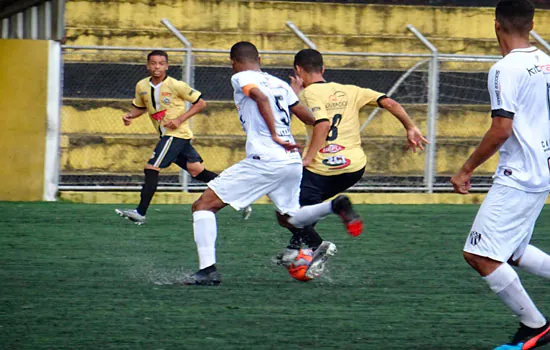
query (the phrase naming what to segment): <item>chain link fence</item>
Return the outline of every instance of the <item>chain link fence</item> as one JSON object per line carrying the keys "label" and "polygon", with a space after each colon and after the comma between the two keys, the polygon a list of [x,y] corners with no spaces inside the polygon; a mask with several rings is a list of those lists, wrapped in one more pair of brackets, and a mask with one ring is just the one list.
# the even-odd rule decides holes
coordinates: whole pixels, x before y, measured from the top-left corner
{"label": "chain link fence", "polygon": [[[61,159],[61,189],[139,189],[143,179],[143,167],[151,155],[158,137],[147,116],[139,117],[129,128],[122,125],[121,116],[130,109],[136,82],[148,75],[145,68],[147,49],[79,48],[67,46],[64,50],[64,80],[62,116]],[[429,190],[450,191],[449,178],[478,143],[489,123],[489,99],[486,85],[487,73],[495,58],[463,58],[446,56],[439,59],[436,74],[438,88],[436,118],[436,136],[432,145],[432,156],[425,152],[415,154],[406,150],[406,133],[400,123],[386,111],[368,107],[361,111],[361,129],[364,149],[368,159],[367,172],[354,191],[425,191],[429,182]],[[217,173],[245,157],[244,146],[245,140],[232,99],[230,80],[232,73],[227,52],[222,50],[194,50],[192,59],[190,83],[202,93],[209,106],[204,112],[191,119],[191,127],[195,135],[194,145],[205,160],[205,167]],[[327,80],[366,87],[386,93],[402,104],[423,132],[428,133],[431,74],[434,68],[430,55],[346,53],[324,53]],[[292,72],[293,52],[262,52],[262,66],[265,71],[287,81]],[[193,182],[183,171],[174,165],[161,172],[159,187],[166,190],[202,190],[205,184]],[[186,50],[169,49],[170,76],[185,80]],[[475,182],[479,188],[488,187],[494,164],[490,161],[477,174]],[[305,127],[294,119],[292,126],[294,134],[300,142],[305,143]]]}

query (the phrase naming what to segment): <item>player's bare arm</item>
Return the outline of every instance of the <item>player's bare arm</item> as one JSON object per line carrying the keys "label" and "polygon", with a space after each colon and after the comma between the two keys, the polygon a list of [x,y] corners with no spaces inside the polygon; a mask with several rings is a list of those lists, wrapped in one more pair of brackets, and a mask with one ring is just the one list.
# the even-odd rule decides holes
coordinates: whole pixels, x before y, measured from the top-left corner
{"label": "player's bare arm", "polygon": [[423,144],[429,144],[428,140],[423,136],[420,130],[419,130],[403,107],[396,101],[388,97],[387,97],[380,100],[379,105],[383,108],[387,110],[399,120],[407,131],[408,148],[413,150],[415,153],[417,146],[420,150],[424,150]]}
{"label": "player's bare arm", "polygon": [[291,107],[290,109],[293,114],[306,125],[314,125],[315,123],[315,118],[311,111],[303,104],[300,101],[299,103]]}
{"label": "player's bare arm", "polygon": [[257,104],[261,115],[265,122],[271,134],[272,139],[278,144],[288,150],[292,150],[297,148],[297,145],[283,140],[278,137],[276,130],[274,118],[270,103],[268,98],[258,87],[253,87],[249,92],[249,97],[254,100]]}
{"label": "player's bare arm", "polygon": [[467,194],[471,186],[470,184],[470,180],[475,169],[496,153],[510,136],[512,132],[513,119],[497,116],[493,118],[491,126],[484,136],[480,144],[461,168],[451,179],[455,192],[462,194]]}
{"label": "player's bare arm", "polygon": [[303,166],[305,167],[309,166],[317,154],[320,149],[324,146],[330,129],[330,124],[328,119],[321,119],[323,120],[318,120],[313,129],[313,130],[308,150],[306,154],[303,158]]}
{"label": "player's bare arm", "polygon": [[169,119],[165,121],[164,126],[170,129],[177,129],[181,124],[195,115],[201,112],[207,105],[205,101],[201,97],[197,102],[192,105],[187,111],[177,118],[173,119]]}
{"label": "player's bare arm", "polygon": [[130,112],[129,112],[121,117],[125,126],[129,126],[132,122],[132,120],[137,118],[146,112],[146,109],[136,108],[138,107],[133,106]]}

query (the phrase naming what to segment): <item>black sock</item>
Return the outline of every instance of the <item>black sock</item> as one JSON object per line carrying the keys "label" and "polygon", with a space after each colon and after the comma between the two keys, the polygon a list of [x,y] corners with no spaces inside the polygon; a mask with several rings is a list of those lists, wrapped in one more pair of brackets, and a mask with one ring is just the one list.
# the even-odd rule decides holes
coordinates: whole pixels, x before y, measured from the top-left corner
{"label": "black sock", "polygon": [[304,243],[308,245],[308,247],[314,250],[315,250],[320,246],[323,241],[323,240],[320,236],[316,231],[314,227],[314,225],[308,225],[303,228],[304,232],[304,240],[303,238]]}
{"label": "black sock", "polygon": [[141,215],[145,215],[152,199],[157,188],[159,177],[159,171],[151,169],[144,169],[145,177],[145,181],[141,191],[141,199],[139,204],[137,208],[137,212]]}
{"label": "black sock", "polygon": [[207,183],[219,175],[206,169],[203,170],[203,171],[196,176],[194,178],[202,182]]}
{"label": "black sock", "polygon": [[289,228],[289,231],[292,233],[292,237],[287,248],[292,249],[300,249],[302,245],[303,239],[304,234],[303,229],[295,228]]}

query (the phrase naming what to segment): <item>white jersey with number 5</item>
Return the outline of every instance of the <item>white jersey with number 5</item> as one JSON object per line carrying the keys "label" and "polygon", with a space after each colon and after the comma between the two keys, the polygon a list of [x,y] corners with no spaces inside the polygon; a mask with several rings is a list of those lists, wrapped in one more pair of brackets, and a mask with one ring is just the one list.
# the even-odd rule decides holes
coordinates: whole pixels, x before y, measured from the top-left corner
{"label": "white jersey with number 5", "polygon": [[488,80],[488,88],[490,93],[492,112],[492,117],[498,116],[513,119],[513,130],[511,135],[500,149],[499,163],[494,176],[494,182],[528,192],[540,192],[550,190],[550,57],[536,48],[514,49],[490,69]]}
{"label": "white jersey with number 5", "polygon": [[277,134],[281,139],[293,143],[295,142],[290,130],[290,107],[298,103],[298,98],[287,83],[265,72],[249,70],[237,73],[232,76],[231,81],[234,91],[234,100],[238,110],[240,119],[243,129],[247,133],[246,150],[247,158],[251,158],[272,161],[290,160],[294,162],[301,162],[301,158],[298,152],[289,152],[273,141],[271,134],[259,110],[257,103],[249,97],[249,91],[256,86],[268,97],[274,115]]}

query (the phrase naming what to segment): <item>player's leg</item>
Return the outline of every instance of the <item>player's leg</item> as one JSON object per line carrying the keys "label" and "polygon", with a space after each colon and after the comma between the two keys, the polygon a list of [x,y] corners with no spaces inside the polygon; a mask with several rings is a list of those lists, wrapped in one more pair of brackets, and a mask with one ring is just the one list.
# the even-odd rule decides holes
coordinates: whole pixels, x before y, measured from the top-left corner
{"label": "player's leg", "polygon": [[511,260],[510,263],[523,269],[532,274],[546,278],[550,280],[550,256],[538,248],[532,245],[528,245],[520,259],[516,261]]}
{"label": "player's leg", "polygon": [[[330,176],[324,176],[315,174],[304,168],[304,181],[302,181],[302,192],[300,196],[300,204],[305,207],[294,215],[290,223],[297,228],[304,228],[314,224],[321,219],[333,213],[340,216],[349,234],[353,236],[357,236],[362,232],[363,224],[361,218],[354,210],[351,202],[347,196],[339,196],[329,202],[322,202],[335,195],[344,191],[355,184],[362,176],[364,172],[364,168],[356,172]],[[312,227],[307,231],[312,235],[315,231]]]}
{"label": "player's leg", "polygon": [[[284,227],[291,229],[296,227],[290,223],[294,214],[301,210],[299,202],[300,186],[302,175],[302,169],[300,163],[293,163],[285,166],[284,169],[276,169],[275,176],[280,177],[276,180],[278,184],[268,195],[278,209],[278,223]],[[326,241],[322,241],[313,253],[312,260],[309,265],[305,275],[311,278],[316,278],[320,276],[324,270],[328,257],[336,253],[336,247],[332,242]],[[291,253],[296,253],[296,249],[287,249],[283,255],[282,259],[291,259]]]}
{"label": "player's leg", "polygon": [[[190,140],[185,140],[187,141],[184,148],[176,160],[175,163],[183,169],[187,171],[193,178],[204,183],[208,183],[209,182],[218,176],[218,174],[206,169],[203,163],[203,159],[198,152],[192,145]],[[250,206],[243,209],[243,219],[247,220],[251,214],[252,210]]]}
{"label": "player's leg", "polygon": [[221,281],[221,277],[216,267],[215,245],[217,236],[217,226],[215,214],[226,205],[216,194],[214,191],[209,188],[192,205],[194,239],[196,244],[199,261],[199,271],[192,275],[191,280],[186,282],[189,284],[202,285],[218,285]]}
{"label": "player's leg", "polygon": [[241,210],[269,192],[271,184],[264,174],[251,159],[245,159],[222,172],[219,176],[208,183],[208,188],[193,205],[193,227],[195,240],[199,257],[199,271],[193,275],[190,284],[208,284],[212,285],[220,283],[220,277],[216,267],[215,245],[217,234],[217,227],[215,214],[218,210],[228,205],[237,210]]}
{"label": "player's leg", "polygon": [[532,229],[545,201],[545,196],[535,193],[528,193],[504,186],[494,185],[487,195],[477,215],[464,247],[464,258],[473,269],[477,271],[487,283],[491,289],[520,320],[520,328],[512,339],[511,343],[505,345],[502,349],[523,344],[522,349],[529,349],[550,341],[550,327],[542,313],[538,310],[524,288],[516,272],[508,262],[509,258],[515,260],[523,254],[531,237]]}
{"label": "player's leg", "polygon": [[146,213],[149,207],[158,185],[160,169],[168,167],[176,158],[182,145],[183,139],[167,136],[163,136],[157,144],[155,148],[152,156],[149,160],[144,169],[145,178],[140,195],[140,202],[135,210],[127,209],[123,210],[115,208],[115,212],[121,216],[129,219],[139,225],[145,223],[146,219]]}

